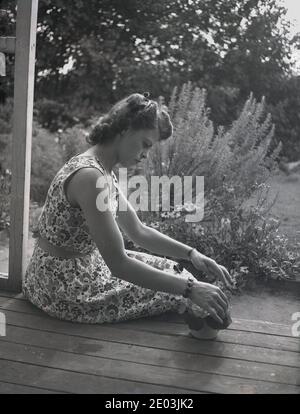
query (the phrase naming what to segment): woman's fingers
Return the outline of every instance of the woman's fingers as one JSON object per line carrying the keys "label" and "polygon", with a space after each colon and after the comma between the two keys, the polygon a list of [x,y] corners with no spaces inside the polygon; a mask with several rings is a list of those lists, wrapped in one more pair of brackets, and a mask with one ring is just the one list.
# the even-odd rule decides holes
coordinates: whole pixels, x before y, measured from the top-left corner
{"label": "woman's fingers", "polygon": [[227,306],[229,306],[229,301],[225,293],[219,288],[218,287],[219,291],[219,294],[222,299],[226,302]]}
{"label": "woman's fingers", "polygon": [[[226,312],[229,306],[228,299],[227,300],[226,295],[223,294],[222,296],[221,293],[218,297],[218,303],[222,308],[223,309],[225,314],[226,314]],[[225,296],[225,298],[223,297]]]}
{"label": "woman's fingers", "polygon": [[219,266],[223,272],[224,275],[226,279],[229,286],[230,287],[232,287],[234,284],[233,280],[225,266],[220,265]]}
{"label": "woman's fingers", "polygon": [[218,322],[222,324],[223,324],[223,320],[212,307],[209,311],[208,309],[208,311],[210,315],[211,316]]}
{"label": "woman's fingers", "polygon": [[217,263],[214,260],[210,259],[208,265],[209,268],[211,273],[218,279],[222,281],[225,285],[227,284],[226,281],[225,277],[221,269]]}
{"label": "woman's fingers", "polygon": [[214,319],[221,323],[225,320],[229,305],[228,300],[226,296],[221,289],[211,284],[203,282],[199,282],[195,284],[194,295],[191,297],[192,301],[205,310],[214,317]]}
{"label": "woman's fingers", "polygon": [[214,260],[210,259],[207,266],[210,270],[210,274],[211,272],[215,277],[223,282],[226,287],[230,289],[232,288],[234,284],[232,279],[229,273],[225,267],[221,265],[218,265]]}
{"label": "woman's fingers", "polygon": [[209,276],[213,276],[215,280],[216,279],[221,280],[224,284],[226,286],[230,288],[233,284],[233,282],[227,270],[224,266],[219,265],[212,259],[206,256],[202,255],[201,256],[197,256],[194,262],[192,262],[195,267],[205,273]]}
{"label": "woman's fingers", "polygon": [[226,315],[226,306],[225,308],[221,305],[219,303],[215,303],[213,306],[214,309],[218,315],[222,320],[223,321]]}

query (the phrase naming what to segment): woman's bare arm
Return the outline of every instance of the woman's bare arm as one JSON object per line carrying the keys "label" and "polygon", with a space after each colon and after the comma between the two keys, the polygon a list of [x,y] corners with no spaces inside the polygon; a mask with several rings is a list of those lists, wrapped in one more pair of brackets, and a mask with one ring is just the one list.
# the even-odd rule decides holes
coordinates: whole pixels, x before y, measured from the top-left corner
{"label": "woman's bare arm", "polygon": [[129,238],[131,240],[139,246],[154,253],[179,259],[188,259],[188,255],[191,250],[191,247],[172,238],[163,234],[162,233],[143,224],[132,207],[120,190],[119,195],[120,201],[125,208],[118,213],[117,223]]}
{"label": "woman's bare arm", "polygon": [[218,279],[223,281],[227,287],[232,287],[232,281],[230,275],[225,267],[218,264],[213,260],[194,249],[193,254],[189,257],[192,248],[162,233],[143,224],[140,220],[133,208],[120,191],[120,200],[125,207],[124,210],[119,212],[117,222],[118,224],[131,240],[141,247],[154,253],[179,259],[187,259],[192,260],[194,266],[198,269],[202,269],[203,272],[209,275],[211,274]]}
{"label": "woman's bare arm", "polygon": [[[105,262],[114,276],[140,286],[146,288],[156,291],[162,291],[177,295],[183,295],[186,288],[186,280],[179,275],[165,272],[159,270],[136,259],[129,257],[126,252],[122,235],[114,218],[111,211],[99,211],[96,204],[97,198],[103,189],[96,188],[96,182],[101,175],[100,171],[92,168],[85,168],[78,171],[72,178],[69,183],[69,188],[75,201],[80,206],[87,221],[91,236],[95,242]],[[195,280],[193,289],[191,295],[191,300],[209,312],[220,324],[225,316],[228,305],[227,300],[224,294],[218,287]]]}
{"label": "woman's bare arm", "polygon": [[111,211],[99,211],[96,204],[96,199],[103,189],[96,188],[96,182],[101,175],[100,171],[93,168],[85,168],[78,171],[72,178],[69,184],[69,191],[78,204],[80,206],[87,221],[90,233],[98,248],[102,257],[114,276],[121,278],[130,282],[152,290],[168,292],[174,294],[183,294],[186,287],[186,282],[181,276],[161,271],[136,259],[129,257],[126,252],[122,235],[114,218]]}

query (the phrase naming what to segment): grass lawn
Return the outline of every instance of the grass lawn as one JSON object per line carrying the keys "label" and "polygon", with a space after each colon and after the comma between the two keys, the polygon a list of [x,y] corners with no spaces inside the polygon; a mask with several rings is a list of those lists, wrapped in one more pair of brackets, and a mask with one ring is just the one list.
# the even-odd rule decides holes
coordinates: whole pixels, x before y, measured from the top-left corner
{"label": "grass lawn", "polygon": [[281,222],[280,230],[283,234],[287,235],[290,240],[300,243],[300,173],[295,173],[288,176],[282,173],[270,180],[271,190],[272,195],[278,194],[278,197],[271,211],[275,218],[278,218]]}

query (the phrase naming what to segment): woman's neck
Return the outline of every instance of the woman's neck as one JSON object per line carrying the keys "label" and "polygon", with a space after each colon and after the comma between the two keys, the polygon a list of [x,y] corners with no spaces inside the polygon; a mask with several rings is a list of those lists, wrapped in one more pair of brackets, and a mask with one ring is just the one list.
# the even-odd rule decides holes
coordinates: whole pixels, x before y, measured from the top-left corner
{"label": "woman's neck", "polygon": [[93,155],[99,159],[99,160],[103,165],[107,172],[111,173],[113,168],[117,163],[117,156],[115,150],[116,149],[111,146],[105,146],[95,145],[85,152],[85,154],[89,154]]}

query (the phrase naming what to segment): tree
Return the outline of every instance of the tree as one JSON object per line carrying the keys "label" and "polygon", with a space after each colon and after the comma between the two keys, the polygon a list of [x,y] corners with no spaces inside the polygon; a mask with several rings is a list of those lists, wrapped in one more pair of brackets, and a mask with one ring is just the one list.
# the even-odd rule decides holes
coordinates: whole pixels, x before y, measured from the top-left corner
{"label": "tree", "polygon": [[[292,75],[291,47],[296,43],[289,38],[289,24],[285,20],[285,10],[277,0],[177,0],[154,1],[150,0],[88,0],[74,0],[71,4],[63,0],[40,0],[37,54],[37,82],[36,99],[44,98],[66,104],[69,111],[77,115],[93,109],[100,111],[124,95],[136,91],[150,90],[152,97],[164,96],[167,101],[174,86],[190,81],[196,86],[208,89],[208,103],[212,110],[212,117],[216,124],[228,125],[237,117],[243,103],[251,91],[258,100],[263,94],[272,109],[281,101],[280,89]],[[14,1],[5,0],[7,6],[13,17]],[[67,63],[70,67],[68,72],[62,69]],[[298,131],[299,126],[291,125]]]}

